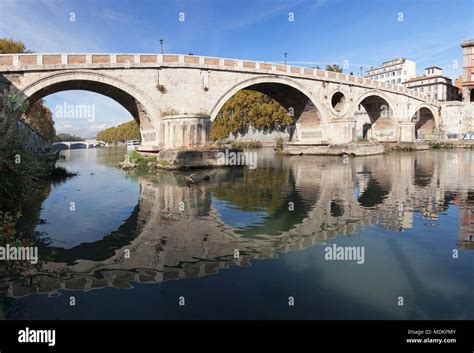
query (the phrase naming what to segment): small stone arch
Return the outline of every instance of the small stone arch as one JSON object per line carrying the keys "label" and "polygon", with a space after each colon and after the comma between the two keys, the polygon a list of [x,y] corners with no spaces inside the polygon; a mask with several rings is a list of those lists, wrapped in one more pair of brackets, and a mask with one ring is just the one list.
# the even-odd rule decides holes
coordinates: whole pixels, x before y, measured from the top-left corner
{"label": "small stone arch", "polygon": [[416,108],[410,116],[410,122],[415,122],[415,138],[434,138],[433,134],[439,131],[439,125],[436,112],[428,105],[423,103],[417,106]]}
{"label": "small stone arch", "polygon": [[371,90],[362,94],[356,101],[354,108],[354,115],[356,119],[356,133],[359,138],[380,141],[396,141],[396,129],[397,123],[394,114],[395,106],[389,97],[379,90]]}

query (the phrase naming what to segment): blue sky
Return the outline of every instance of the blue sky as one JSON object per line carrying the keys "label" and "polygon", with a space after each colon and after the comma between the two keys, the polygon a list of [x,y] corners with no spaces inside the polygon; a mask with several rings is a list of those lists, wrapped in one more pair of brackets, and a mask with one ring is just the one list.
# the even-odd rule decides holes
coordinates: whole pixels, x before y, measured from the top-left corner
{"label": "blue sky", "polygon": [[[283,53],[288,51],[288,62],[304,66],[323,66],[333,63],[341,65],[347,60],[349,67],[344,71],[359,74],[361,65],[365,69],[395,57],[405,57],[417,62],[417,70],[420,75],[424,67],[434,65],[443,67],[446,74],[454,78],[461,74],[462,60],[461,41],[474,38],[474,0],[294,0],[184,0],[172,1],[160,0],[108,1],[0,0],[0,37],[6,36],[24,41],[28,48],[37,52],[159,52],[159,38],[164,38],[165,52],[228,57],[276,62],[283,61]],[[126,111],[112,100],[88,92],[64,92],[49,96],[46,103],[53,110],[57,104],[96,104],[96,118],[94,122],[56,119],[57,130],[92,136],[100,128],[127,121],[131,118]],[[184,13],[184,22],[179,21],[179,12]],[[75,22],[69,21],[72,11],[75,15]],[[295,21],[289,21],[292,12]]]}

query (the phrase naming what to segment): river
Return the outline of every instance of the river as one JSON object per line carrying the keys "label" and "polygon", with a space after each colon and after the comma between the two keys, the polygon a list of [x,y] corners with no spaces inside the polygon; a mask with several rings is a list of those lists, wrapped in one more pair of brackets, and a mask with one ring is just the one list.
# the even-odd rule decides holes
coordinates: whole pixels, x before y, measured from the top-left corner
{"label": "river", "polygon": [[[124,147],[65,151],[59,165],[79,174],[63,183],[54,184],[36,214],[25,215],[24,223],[36,219],[31,235],[49,239],[39,250],[40,257],[48,260],[27,285],[20,281],[9,284],[3,306],[4,318],[12,319],[474,319],[474,152],[467,150],[434,150],[345,159],[325,156],[279,156],[271,149],[257,149],[257,168],[240,167],[180,172],[125,172],[113,166],[127,153]],[[188,183],[184,177],[192,173],[195,183]]]}

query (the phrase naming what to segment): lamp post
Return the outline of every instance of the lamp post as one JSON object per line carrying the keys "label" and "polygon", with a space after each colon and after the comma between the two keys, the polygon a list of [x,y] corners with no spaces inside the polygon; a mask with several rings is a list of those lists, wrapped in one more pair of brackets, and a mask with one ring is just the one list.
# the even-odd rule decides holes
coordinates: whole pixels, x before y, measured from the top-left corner
{"label": "lamp post", "polygon": [[164,40],[162,39],[160,39],[159,42],[160,42],[161,50],[161,54],[163,54],[163,44]]}
{"label": "lamp post", "polygon": [[284,54],[284,60],[285,66],[287,63],[287,57],[288,53],[286,51]]}

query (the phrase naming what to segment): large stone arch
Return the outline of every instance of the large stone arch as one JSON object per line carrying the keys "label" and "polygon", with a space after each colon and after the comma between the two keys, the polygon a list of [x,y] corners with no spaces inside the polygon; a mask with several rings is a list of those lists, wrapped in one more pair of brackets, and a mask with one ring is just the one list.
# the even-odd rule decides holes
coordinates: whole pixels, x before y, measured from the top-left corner
{"label": "large stone arch", "polygon": [[94,92],[108,97],[114,100],[125,108],[139,124],[142,135],[142,142],[148,141],[153,142],[155,138],[154,126],[152,122],[152,117],[156,114],[154,111],[151,98],[135,87],[117,78],[90,70],[66,70],[47,74],[29,83],[20,89],[24,99],[32,103],[48,95],[63,91],[74,90],[84,90]]}
{"label": "large stone arch", "polygon": [[362,137],[379,141],[395,141],[397,138],[397,130],[396,132],[397,123],[394,112],[395,112],[395,106],[391,99],[383,92],[379,90],[370,90],[363,93],[356,101],[354,108],[356,112],[361,106],[361,112],[365,111],[367,115],[361,114],[360,119],[364,120],[362,123]]}
{"label": "large stone arch", "polygon": [[286,77],[279,77],[266,75],[247,79],[233,86],[224,93],[216,102],[209,113],[211,121],[214,121],[217,115],[227,101],[241,90],[254,90],[266,94],[276,100],[286,109],[293,114],[296,130],[300,133],[292,134],[291,140],[297,140],[301,132],[309,129],[313,131],[314,129],[318,130],[318,139],[324,139],[322,131],[325,130],[321,128],[327,121],[321,104],[315,100],[311,92],[294,80]]}
{"label": "large stone arch", "polygon": [[275,92],[270,92],[273,84],[273,88],[278,86],[283,87],[285,86],[290,87],[300,94],[306,96],[310,103],[313,104],[319,113],[322,121],[326,121],[326,117],[324,116],[322,106],[316,101],[311,93],[301,85],[294,80],[289,78],[265,75],[252,78],[243,81],[235,85],[224,93],[213,106],[209,114],[212,122],[215,119],[220,110],[229,99],[240,90],[247,89],[261,90],[264,93],[268,94],[278,101],[284,106],[288,104],[275,94]]}

